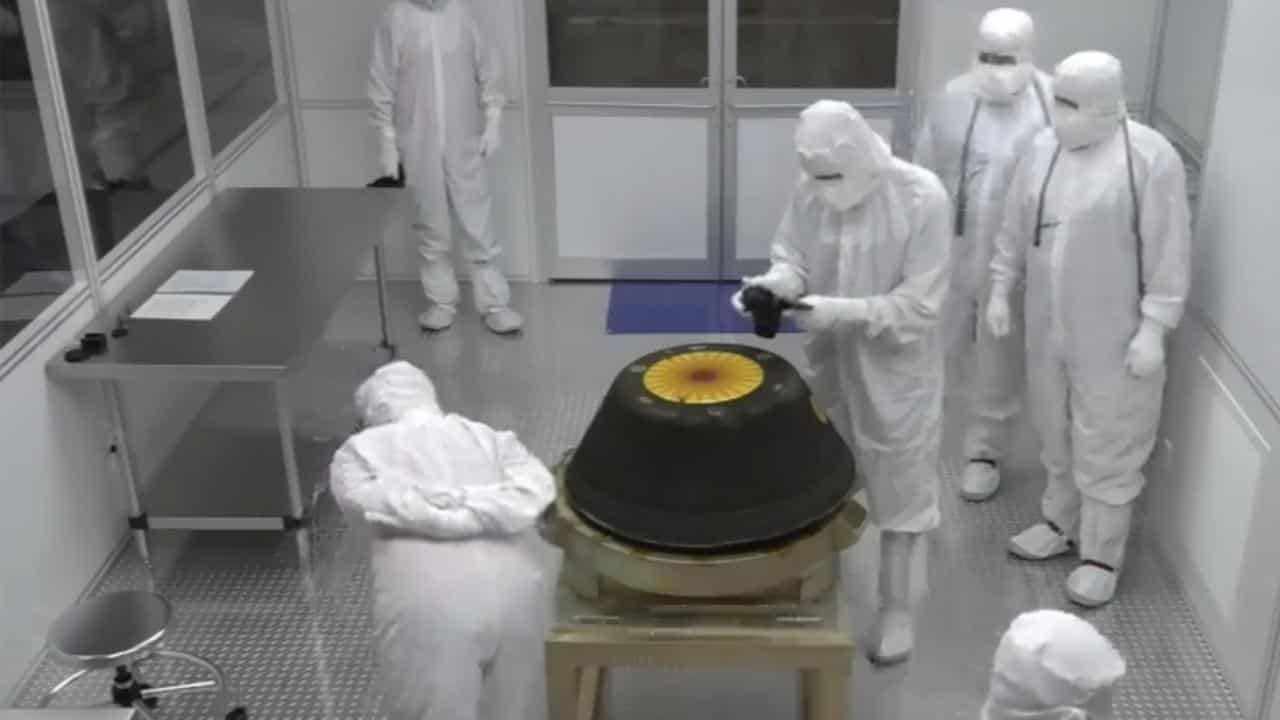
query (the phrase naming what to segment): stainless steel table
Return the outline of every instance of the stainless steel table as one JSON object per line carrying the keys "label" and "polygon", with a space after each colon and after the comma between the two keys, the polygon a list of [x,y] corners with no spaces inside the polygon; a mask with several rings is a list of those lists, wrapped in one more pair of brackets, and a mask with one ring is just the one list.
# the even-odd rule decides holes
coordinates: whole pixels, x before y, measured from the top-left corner
{"label": "stainless steel table", "polygon": [[[79,363],[66,362],[60,355],[46,366],[50,377],[104,382],[118,438],[116,449],[129,487],[134,529],[286,529],[301,526],[305,513],[291,414],[285,384],[323,334],[325,326],[358,275],[370,251],[374,252],[383,346],[395,353],[388,332],[382,242],[392,232],[402,232],[413,205],[408,192],[392,189],[287,189],[224,190],[120,296],[136,307],[176,270],[253,270],[253,277],[211,322],[126,319],[127,336],[110,339],[107,353]],[[160,470],[143,503],[122,409],[122,381],[202,381],[220,384],[202,415],[214,418],[207,423],[199,418]],[[274,423],[228,422],[228,412],[242,400],[262,397],[261,384],[270,384],[274,399]],[[274,457],[281,457],[284,473],[283,483],[261,483],[261,465]],[[104,312],[88,330],[110,333],[120,321],[114,313]]]}

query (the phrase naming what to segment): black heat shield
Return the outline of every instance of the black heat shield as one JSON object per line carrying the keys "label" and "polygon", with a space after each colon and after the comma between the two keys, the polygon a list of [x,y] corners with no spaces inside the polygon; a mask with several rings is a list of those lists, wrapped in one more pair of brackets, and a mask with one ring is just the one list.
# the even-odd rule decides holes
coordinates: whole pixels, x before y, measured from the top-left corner
{"label": "black heat shield", "polygon": [[[701,345],[669,348],[643,357],[619,373],[565,471],[567,499],[574,510],[602,531],[632,544],[681,553],[713,553],[736,552],[784,543],[829,519],[854,490],[855,467],[850,451],[827,420],[815,410],[808,387],[796,369],[779,356],[755,348],[733,345]],[[663,359],[694,351],[731,352],[747,357],[764,368],[764,380],[756,390],[734,401],[711,405],[692,405],[666,401],[645,388],[644,370]]]}

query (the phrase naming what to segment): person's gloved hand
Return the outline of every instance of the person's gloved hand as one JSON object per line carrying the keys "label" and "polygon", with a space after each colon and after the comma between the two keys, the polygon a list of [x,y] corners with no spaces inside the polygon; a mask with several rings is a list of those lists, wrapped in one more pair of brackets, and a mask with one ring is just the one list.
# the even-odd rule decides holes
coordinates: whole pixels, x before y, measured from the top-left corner
{"label": "person's gloved hand", "polygon": [[1135,377],[1144,378],[1153,374],[1164,366],[1165,358],[1164,337],[1165,329],[1157,323],[1149,319],[1144,319],[1138,331],[1130,342],[1125,362],[1127,370]]}
{"label": "person's gloved hand", "polygon": [[1007,296],[1001,293],[993,292],[989,301],[986,316],[986,321],[991,332],[996,338],[1003,338],[1009,335],[1011,331],[1012,313]]}
{"label": "person's gloved hand", "polygon": [[744,284],[744,287],[740,288],[737,292],[733,294],[730,300],[731,305],[739,316],[745,319],[751,318],[751,314],[745,307],[742,297],[747,288]]}
{"label": "person's gloved hand", "polygon": [[481,156],[487,158],[495,154],[501,146],[501,109],[490,109],[486,114],[486,125],[481,139],[480,150]]}
{"label": "person's gloved hand", "polygon": [[383,177],[399,177],[400,160],[395,132],[388,127],[381,132],[380,141],[379,169]]}
{"label": "person's gloved hand", "polygon": [[808,332],[825,332],[841,326],[866,322],[869,318],[870,306],[867,300],[859,298],[839,298],[813,295],[801,298],[799,302],[809,308],[787,312],[802,329]]}
{"label": "person's gloved hand", "polygon": [[762,287],[783,300],[794,301],[798,299],[798,293],[793,290],[793,283],[785,273],[772,269],[763,275],[743,277],[742,283],[744,288],[755,287]]}

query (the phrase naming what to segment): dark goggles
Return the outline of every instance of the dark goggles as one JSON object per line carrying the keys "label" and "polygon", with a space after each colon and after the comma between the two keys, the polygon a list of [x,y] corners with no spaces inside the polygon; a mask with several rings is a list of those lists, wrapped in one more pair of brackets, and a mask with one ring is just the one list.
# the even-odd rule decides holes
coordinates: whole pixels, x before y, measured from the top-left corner
{"label": "dark goggles", "polygon": [[1018,64],[1018,58],[1011,55],[989,52],[979,52],[978,57],[979,63],[995,66],[1014,66]]}

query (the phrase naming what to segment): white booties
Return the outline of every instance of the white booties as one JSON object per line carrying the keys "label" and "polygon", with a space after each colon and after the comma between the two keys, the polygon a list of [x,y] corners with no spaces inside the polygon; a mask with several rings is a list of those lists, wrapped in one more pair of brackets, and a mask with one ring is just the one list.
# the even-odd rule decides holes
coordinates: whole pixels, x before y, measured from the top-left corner
{"label": "white booties", "polygon": [[970,460],[963,473],[961,488],[961,495],[964,500],[971,502],[983,502],[994,496],[999,489],[1001,482],[1001,478],[998,466],[993,461],[977,460]]}
{"label": "white booties", "polygon": [[868,648],[868,657],[874,664],[887,665],[906,661],[914,648],[914,610],[927,588],[927,544],[922,534],[882,531],[881,536],[879,580],[879,606],[877,622]]}
{"label": "white booties", "polygon": [[1098,608],[1108,603],[1114,598],[1118,579],[1117,572],[1086,562],[1070,574],[1067,581],[1067,595],[1072,602],[1086,608]]}
{"label": "white booties", "polygon": [[439,332],[450,328],[454,323],[457,312],[453,309],[434,304],[431,308],[419,315],[418,322],[422,329],[431,332]]}
{"label": "white booties", "polygon": [[1037,561],[1046,560],[1068,554],[1075,550],[1075,544],[1062,532],[1045,521],[1033,526],[1013,537],[1008,544],[1010,553],[1023,560]]}

